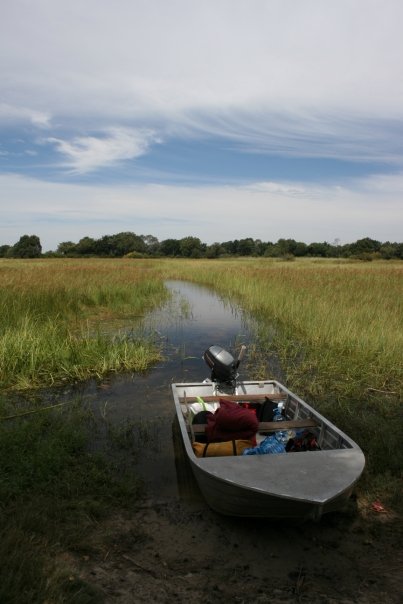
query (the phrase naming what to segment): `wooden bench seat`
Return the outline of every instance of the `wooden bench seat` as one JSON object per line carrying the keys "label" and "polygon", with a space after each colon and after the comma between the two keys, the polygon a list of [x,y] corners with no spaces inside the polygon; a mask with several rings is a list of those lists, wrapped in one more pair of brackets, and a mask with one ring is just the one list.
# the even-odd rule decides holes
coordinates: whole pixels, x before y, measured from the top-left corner
{"label": "wooden bench seat", "polygon": [[[254,401],[264,401],[265,399],[274,400],[285,400],[288,396],[284,393],[271,393],[263,395],[261,394],[227,395],[223,394],[218,396],[216,395],[204,395],[201,397],[204,402],[218,402],[222,399],[227,399],[234,402],[241,401],[251,402]],[[196,402],[200,399],[197,397],[185,395],[178,398],[182,402],[191,403]]]}
{"label": "wooden bench seat", "polygon": [[[282,430],[310,428],[318,427],[318,423],[315,419],[311,418],[306,419],[288,420],[273,422],[259,422],[258,433],[264,433]],[[195,435],[202,434],[205,432],[206,424],[192,424],[191,429]]]}

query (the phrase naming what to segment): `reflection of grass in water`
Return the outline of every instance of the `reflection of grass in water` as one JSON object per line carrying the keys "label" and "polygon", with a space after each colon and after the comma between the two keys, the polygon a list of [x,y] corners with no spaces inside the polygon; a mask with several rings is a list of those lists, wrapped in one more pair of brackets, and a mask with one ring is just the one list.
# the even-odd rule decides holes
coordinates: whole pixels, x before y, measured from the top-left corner
{"label": "reflection of grass in water", "polygon": [[185,297],[178,295],[178,292],[174,292],[174,295],[171,295],[159,309],[147,316],[144,322],[148,327],[150,329],[154,329],[158,332],[165,324],[172,325],[179,325],[184,321],[192,319],[192,307],[189,301]]}
{"label": "reflection of grass in water", "polygon": [[179,314],[180,319],[188,319],[192,318],[192,309],[191,305],[187,299],[183,297],[179,300],[179,304],[180,316]]}
{"label": "reflection of grass in water", "polygon": [[160,431],[159,420],[153,419],[143,419],[137,420],[126,419],[117,425],[107,422],[109,436],[114,447],[123,450],[129,451],[136,454],[143,449],[149,449],[158,452],[160,449]]}

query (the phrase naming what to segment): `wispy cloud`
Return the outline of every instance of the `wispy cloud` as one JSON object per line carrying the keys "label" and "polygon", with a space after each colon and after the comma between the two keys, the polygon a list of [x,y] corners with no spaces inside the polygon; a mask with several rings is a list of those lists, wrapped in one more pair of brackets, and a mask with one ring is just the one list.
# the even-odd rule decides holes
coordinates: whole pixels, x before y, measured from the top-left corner
{"label": "wispy cloud", "polygon": [[[14,0],[2,0],[7,6],[0,24],[0,63],[5,103],[0,106],[0,119],[24,119],[39,127],[49,126],[52,118],[58,129],[52,135],[56,150],[65,157],[67,166],[79,174],[145,153],[153,141],[151,131],[167,138],[171,136],[198,139],[209,136],[225,139],[243,150],[286,156],[339,158],[360,161],[402,162],[403,85],[401,73],[403,3],[399,0],[361,0],[324,3],[319,0],[251,0],[247,3],[230,0],[194,2],[187,0],[119,1],[119,10],[112,9],[109,0],[70,0],[68,12],[62,2]],[[116,129],[99,136],[90,133],[112,126]],[[81,136],[59,134],[69,128]],[[21,99],[29,99],[29,109],[21,105]]]}
{"label": "wispy cloud", "polygon": [[154,132],[150,130],[141,130],[118,128],[110,128],[99,136],[78,136],[69,141],[58,138],[50,137],[45,141],[55,144],[57,149],[65,158],[63,165],[72,171],[81,174],[90,172],[100,168],[113,165],[122,160],[132,159],[147,153],[151,144],[161,142]]}
{"label": "wispy cloud", "polygon": [[320,109],[271,111],[260,107],[229,111],[221,109],[207,113],[188,112],[179,127],[182,137],[219,137],[243,152],[264,153],[286,157],[315,157],[356,161],[365,161],[382,162],[403,165],[403,120],[390,119],[389,116],[366,118],[357,112],[343,113],[335,111],[327,113]]}
{"label": "wispy cloud", "polygon": [[0,103],[0,123],[4,123],[11,124],[9,123],[29,122],[33,125],[42,128],[49,128],[51,121],[51,114],[34,109],[22,106],[4,103]]}

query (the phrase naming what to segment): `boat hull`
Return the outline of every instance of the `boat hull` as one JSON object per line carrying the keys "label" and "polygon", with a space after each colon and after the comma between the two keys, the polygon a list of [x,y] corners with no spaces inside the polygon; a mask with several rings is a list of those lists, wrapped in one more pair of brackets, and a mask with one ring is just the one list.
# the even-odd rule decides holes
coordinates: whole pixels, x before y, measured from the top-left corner
{"label": "boat hull", "polygon": [[[318,421],[318,431],[325,449],[318,451],[309,451],[296,453],[199,458],[193,453],[191,430],[186,420],[186,398],[197,396],[208,397],[213,391],[204,384],[173,384],[172,389],[182,438],[195,478],[208,505],[217,512],[228,516],[307,519],[318,519],[324,514],[342,509],[347,503],[355,485],[363,470],[365,463],[364,455],[358,445],[321,415],[278,382],[241,382],[238,390],[250,395],[277,393],[283,393],[287,398],[286,404],[294,419],[313,418]],[[339,446],[333,446],[332,442],[337,442]]]}
{"label": "boat hull", "polygon": [[[259,490],[243,485],[239,482],[230,482],[208,469],[203,468],[199,463],[190,461],[194,476],[207,503],[212,509],[223,515],[245,517],[312,519],[318,519],[325,513],[339,510],[346,506],[354,488],[354,483],[348,487],[344,486],[342,491],[333,498],[323,501],[314,501],[309,495],[304,498],[296,498],[289,495],[285,496],[278,493],[275,488],[268,483],[266,490]],[[296,480],[290,475],[290,481]]]}

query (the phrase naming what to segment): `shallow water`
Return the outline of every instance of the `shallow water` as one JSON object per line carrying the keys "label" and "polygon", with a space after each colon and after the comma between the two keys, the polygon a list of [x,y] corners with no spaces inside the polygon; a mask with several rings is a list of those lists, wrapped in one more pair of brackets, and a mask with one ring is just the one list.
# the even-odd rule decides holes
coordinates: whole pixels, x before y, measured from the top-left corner
{"label": "shallow water", "polygon": [[154,499],[165,500],[172,497],[193,496],[192,485],[187,483],[187,474],[178,437],[175,433],[175,412],[171,389],[171,382],[201,381],[210,375],[209,369],[202,358],[203,352],[213,344],[221,345],[235,356],[241,344],[249,344],[251,337],[245,316],[239,308],[224,302],[219,296],[207,288],[189,283],[172,281],[166,284],[173,294],[172,300],[162,309],[152,313],[146,320],[146,329],[154,331],[163,347],[164,360],[144,374],[125,374],[114,377],[104,385],[98,385],[93,393],[100,410],[115,421],[138,420],[145,445],[139,454],[137,468],[145,484],[148,495]]}
{"label": "shallow water", "polygon": [[[78,397],[92,408],[99,419],[104,418],[114,426],[134,425],[133,433],[144,445],[136,453],[135,471],[143,480],[147,496],[156,501],[166,501],[175,498],[200,499],[183,455],[180,440],[175,432],[175,410],[171,390],[171,382],[201,381],[211,374],[202,357],[203,352],[213,344],[222,346],[236,357],[242,343],[248,345],[252,338],[246,317],[240,308],[224,301],[214,292],[204,287],[180,281],[170,281],[165,284],[172,293],[172,298],[165,306],[146,317],[143,327],[146,332],[152,332],[162,348],[164,360],[143,374],[129,373],[109,376],[101,381],[91,380],[77,386],[59,391],[52,390],[52,403],[68,400]],[[95,448],[100,444],[98,440],[93,444]],[[110,330],[112,326],[105,325],[105,330]],[[242,376],[242,363],[239,370]]]}

